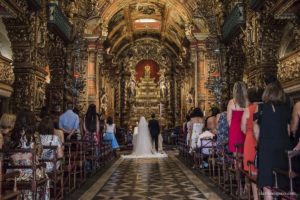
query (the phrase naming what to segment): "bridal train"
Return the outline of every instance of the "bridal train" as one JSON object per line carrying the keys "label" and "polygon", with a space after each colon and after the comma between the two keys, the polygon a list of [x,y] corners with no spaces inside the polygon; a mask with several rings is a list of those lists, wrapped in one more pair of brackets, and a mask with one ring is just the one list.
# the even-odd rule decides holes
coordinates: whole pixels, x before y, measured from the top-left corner
{"label": "bridal train", "polygon": [[145,117],[141,117],[136,131],[136,127],[135,129],[133,137],[133,150],[131,154],[129,155],[124,155],[121,157],[126,158],[152,158],[167,157],[167,153],[166,155],[162,150],[162,138],[160,134],[159,139],[159,152],[156,152],[154,145],[153,143],[152,145],[152,141],[150,133],[148,126],[148,122],[146,121]]}

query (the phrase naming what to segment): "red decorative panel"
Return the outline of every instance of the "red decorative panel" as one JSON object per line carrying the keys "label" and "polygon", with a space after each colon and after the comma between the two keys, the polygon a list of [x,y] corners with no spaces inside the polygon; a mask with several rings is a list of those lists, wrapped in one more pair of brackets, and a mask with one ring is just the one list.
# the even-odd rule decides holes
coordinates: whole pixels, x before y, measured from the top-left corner
{"label": "red decorative panel", "polygon": [[145,71],[145,66],[149,65],[150,67],[150,77],[155,79],[156,83],[159,79],[159,75],[158,74],[159,70],[159,66],[158,65],[155,61],[151,60],[141,60],[136,66],[136,80],[139,81],[141,77],[144,77]]}

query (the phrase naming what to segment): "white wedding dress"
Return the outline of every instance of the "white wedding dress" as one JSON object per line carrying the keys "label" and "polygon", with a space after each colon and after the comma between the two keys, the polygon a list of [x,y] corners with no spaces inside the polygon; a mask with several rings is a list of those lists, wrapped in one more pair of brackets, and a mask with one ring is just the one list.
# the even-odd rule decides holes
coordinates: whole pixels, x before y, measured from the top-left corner
{"label": "white wedding dress", "polygon": [[148,127],[148,123],[145,118],[146,117],[141,117],[140,121],[138,125],[138,133],[136,137],[136,143],[132,145],[134,145],[134,150],[132,154],[136,155],[137,156],[143,156],[152,155],[152,142],[150,132]]}
{"label": "white wedding dress", "polygon": [[145,118],[146,117],[141,117],[138,126],[138,133],[133,136],[135,137],[133,140],[133,151],[131,155],[124,155],[121,157],[126,158],[150,158],[163,157],[167,157],[167,156],[164,152],[163,154],[153,151],[152,139],[151,138],[150,132],[148,127],[148,123]]}

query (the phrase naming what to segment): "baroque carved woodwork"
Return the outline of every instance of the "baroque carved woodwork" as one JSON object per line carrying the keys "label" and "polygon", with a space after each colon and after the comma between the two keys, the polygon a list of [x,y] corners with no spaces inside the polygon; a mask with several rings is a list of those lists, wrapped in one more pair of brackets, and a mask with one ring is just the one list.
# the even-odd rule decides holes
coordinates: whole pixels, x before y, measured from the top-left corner
{"label": "baroque carved woodwork", "polygon": [[0,82],[6,84],[10,86],[14,83],[15,79],[15,76],[13,72],[12,61],[0,55]]}
{"label": "baroque carved woodwork", "polygon": [[296,80],[300,80],[300,51],[298,50],[291,54],[281,59],[280,58],[280,62],[278,66],[278,76],[279,80],[283,82],[284,84],[291,81]]}

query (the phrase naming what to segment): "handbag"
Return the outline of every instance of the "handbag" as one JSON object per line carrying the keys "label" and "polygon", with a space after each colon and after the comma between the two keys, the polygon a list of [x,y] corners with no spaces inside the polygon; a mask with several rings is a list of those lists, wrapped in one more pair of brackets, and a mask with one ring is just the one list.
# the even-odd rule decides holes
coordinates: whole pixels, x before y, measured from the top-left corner
{"label": "handbag", "polygon": [[259,163],[258,150],[258,146],[256,146],[256,153],[254,159],[254,164],[255,168],[258,168],[259,167]]}

